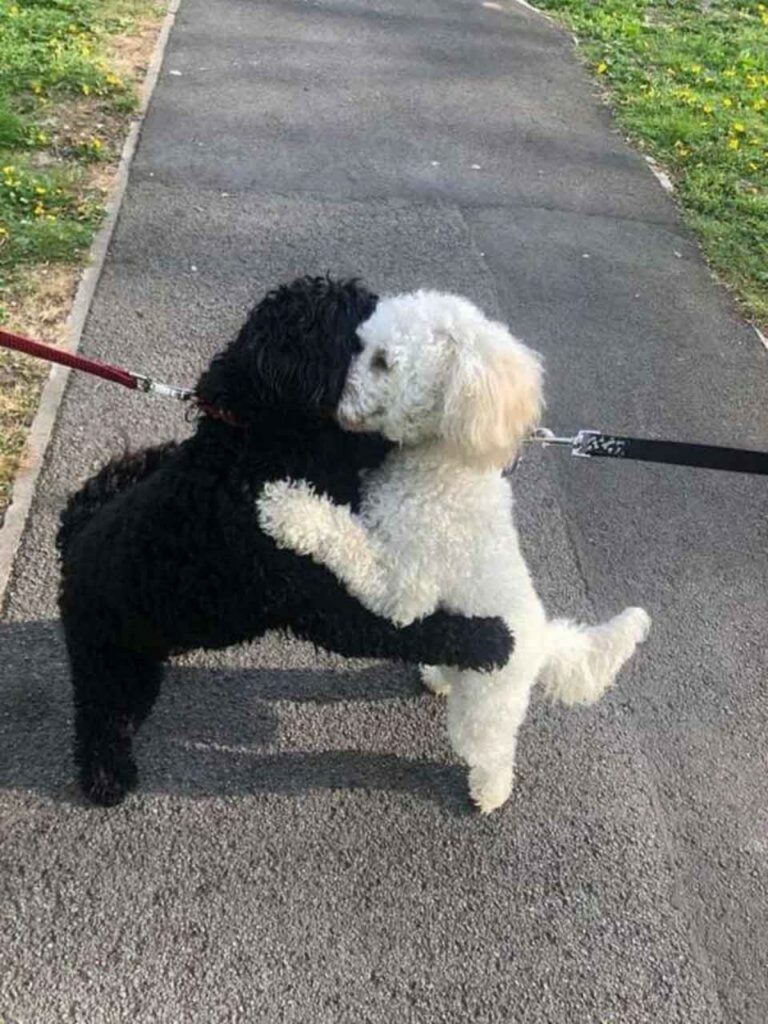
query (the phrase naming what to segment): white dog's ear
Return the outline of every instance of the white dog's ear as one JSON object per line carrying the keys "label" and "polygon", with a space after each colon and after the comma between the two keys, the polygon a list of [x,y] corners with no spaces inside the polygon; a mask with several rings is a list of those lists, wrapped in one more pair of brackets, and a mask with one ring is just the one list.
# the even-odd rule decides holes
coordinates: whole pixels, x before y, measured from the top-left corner
{"label": "white dog's ear", "polygon": [[471,339],[453,338],[453,355],[446,390],[441,433],[446,442],[471,462],[485,466],[502,467],[513,461],[524,438],[539,421],[543,405],[541,360],[537,354],[512,337],[503,325],[484,320],[482,329],[473,331]]}

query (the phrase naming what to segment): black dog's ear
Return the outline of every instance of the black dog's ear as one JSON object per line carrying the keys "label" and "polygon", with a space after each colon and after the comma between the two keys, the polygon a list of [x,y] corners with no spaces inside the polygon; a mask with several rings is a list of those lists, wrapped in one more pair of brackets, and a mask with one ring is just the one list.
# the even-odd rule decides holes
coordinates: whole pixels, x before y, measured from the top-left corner
{"label": "black dog's ear", "polygon": [[241,404],[236,398],[236,379],[232,372],[232,367],[228,357],[229,349],[215,356],[208,368],[200,377],[195,391],[196,399],[201,406],[235,414],[235,407]]}
{"label": "black dog's ear", "polygon": [[[264,354],[270,346],[271,330],[270,318],[267,307],[269,295],[261,303],[254,307],[235,338],[223,351],[216,355],[198,382],[196,393],[200,403],[221,410],[240,418],[247,415],[249,409],[263,403],[266,394],[277,385],[280,375],[275,368],[270,368]],[[285,363],[290,361],[286,352]]]}
{"label": "black dog's ear", "polygon": [[356,335],[357,326],[370,316],[376,305],[376,297],[356,281],[339,282],[328,278],[299,278],[271,292],[254,308],[234,341],[215,359],[200,380],[197,391],[200,401],[246,419],[262,408],[282,408],[313,413],[335,408],[341,393],[351,357],[359,346]]}

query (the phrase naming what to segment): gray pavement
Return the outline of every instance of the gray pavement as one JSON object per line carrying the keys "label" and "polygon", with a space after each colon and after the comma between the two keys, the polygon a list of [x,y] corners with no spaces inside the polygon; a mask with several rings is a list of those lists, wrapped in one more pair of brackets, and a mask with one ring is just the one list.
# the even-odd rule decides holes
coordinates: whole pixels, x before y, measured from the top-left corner
{"label": "gray pavement", "polygon": [[[570,712],[536,703],[521,735],[517,791],[502,812],[481,820],[466,805],[463,772],[449,754],[440,702],[421,693],[413,670],[343,661],[279,637],[219,655],[196,655],[177,662],[139,745],[141,791],[116,811],[86,809],[74,794],[69,748],[71,721],[66,663],[55,614],[54,526],[64,496],[99,460],[118,449],[185,432],[177,408],[81,377],[69,385],[20,554],[0,634],[0,1019],[6,1024],[205,1022],[632,1024],[763,1024],[768,1018],[768,772],[766,483],[758,479],[663,467],[580,462],[551,451],[530,456],[514,481],[527,553],[551,611],[596,617],[642,602],[655,618],[653,638],[599,707]],[[768,445],[768,358],[709,274],[670,201],[616,132],[562,33],[522,7],[494,12],[468,0],[272,0],[184,0],[142,137],[124,207],[85,334],[84,350],[186,384],[235,328],[252,298],[279,280],[304,271],[363,274],[380,291],[425,285],[460,290],[503,317],[548,359],[549,423],[762,447]]]}

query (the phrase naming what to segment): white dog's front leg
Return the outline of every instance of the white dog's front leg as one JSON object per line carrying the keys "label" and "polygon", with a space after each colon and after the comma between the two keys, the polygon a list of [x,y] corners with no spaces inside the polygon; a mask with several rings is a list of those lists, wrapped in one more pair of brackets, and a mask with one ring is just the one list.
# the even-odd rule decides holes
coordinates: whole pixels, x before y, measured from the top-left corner
{"label": "white dog's front leg", "polygon": [[266,484],[257,502],[261,527],[281,546],[311,557],[331,570],[353,595],[374,613],[387,617],[399,625],[406,625],[436,609],[436,595],[419,586],[419,580],[403,575],[396,560],[379,540],[347,506],[336,505],[326,497],[317,494],[306,481],[274,481]]}

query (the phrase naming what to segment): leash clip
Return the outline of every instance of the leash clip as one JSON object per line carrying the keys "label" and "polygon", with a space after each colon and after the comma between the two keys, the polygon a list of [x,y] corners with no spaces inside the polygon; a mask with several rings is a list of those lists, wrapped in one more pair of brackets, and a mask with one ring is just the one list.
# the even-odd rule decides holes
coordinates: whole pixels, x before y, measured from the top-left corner
{"label": "leash clip", "polygon": [[593,440],[601,435],[598,431],[591,429],[583,429],[578,431],[572,441],[572,454],[576,457],[589,458],[593,454],[590,450],[590,446]]}
{"label": "leash clip", "polygon": [[193,390],[175,386],[156,381],[150,377],[141,374],[131,373],[136,382],[136,389],[145,393],[153,393],[161,396],[175,399],[184,402],[188,401],[195,395]]}
{"label": "leash clip", "polygon": [[591,456],[590,447],[595,438],[600,436],[598,431],[591,429],[582,429],[572,436],[557,436],[550,428],[540,427],[535,430],[528,439],[529,442],[539,443],[544,447],[554,446],[569,447],[573,456],[587,458]]}
{"label": "leash clip", "polygon": [[541,443],[543,447],[547,447],[551,445],[573,447],[577,442],[579,435],[573,437],[557,436],[550,428],[540,427],[533,431],[527,441],[535,443]]}
{"label": "leash clip", "polygon": [[[579,434],[575,437],[566,437],[556,436],[551,429],[543,427],[539,427],[532,432],[525,440],[524,444],[535,443],[540,443],[542,447],[555,446],[567,446],[573,449],[579,440]],[[522,450],[510,465],[505,468],[501,474],[505,477],[511,477],[523,459]]]}

